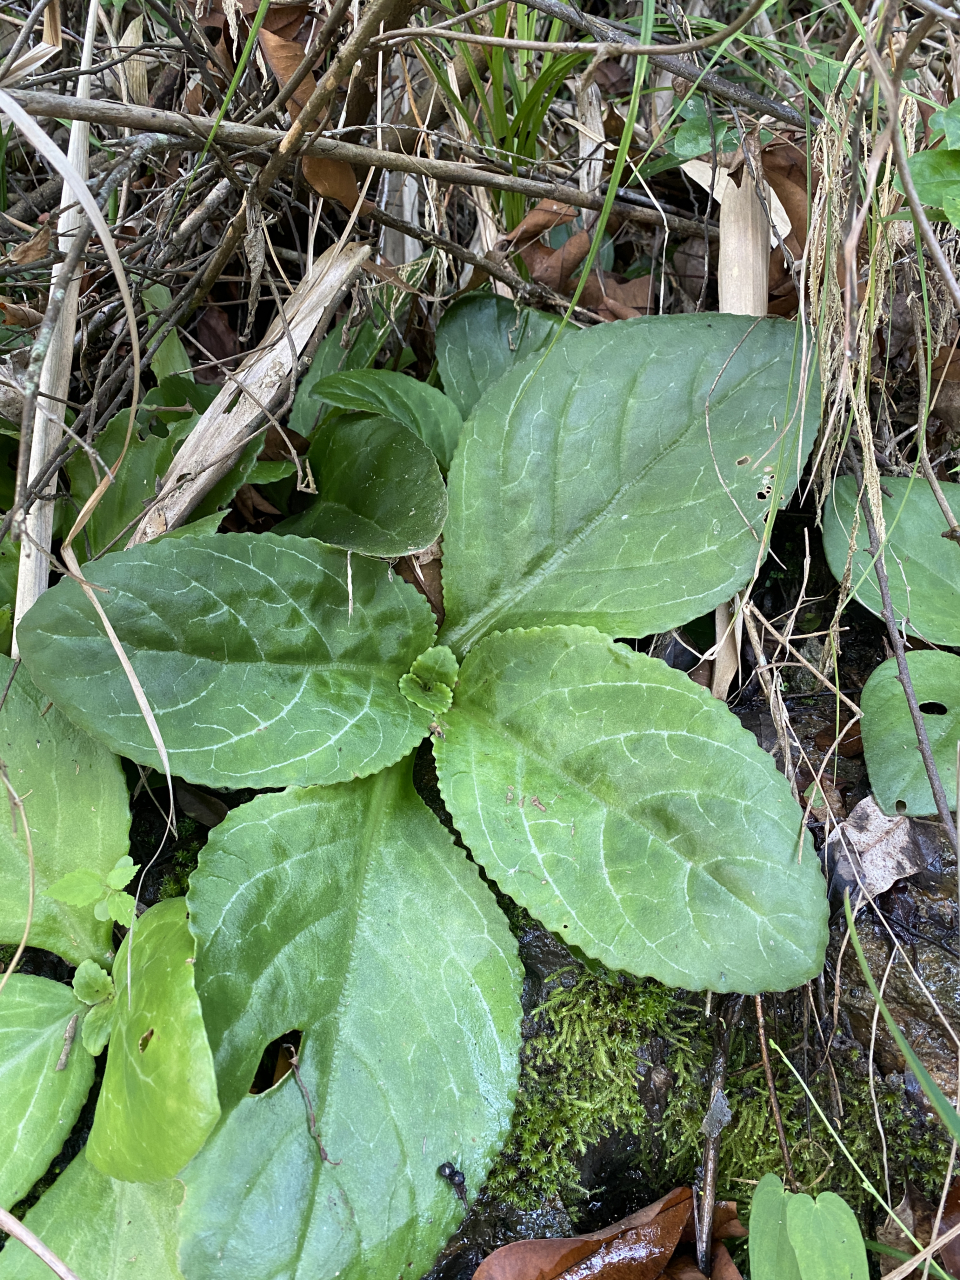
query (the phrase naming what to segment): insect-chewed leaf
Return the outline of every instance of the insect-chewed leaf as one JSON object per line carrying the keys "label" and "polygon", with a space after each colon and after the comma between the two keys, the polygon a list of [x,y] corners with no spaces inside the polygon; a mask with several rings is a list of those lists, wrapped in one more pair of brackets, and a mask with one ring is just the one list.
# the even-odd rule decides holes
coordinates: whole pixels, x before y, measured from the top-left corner
{"label": "insect-chewed leaf", "polygon": [[476,646],[463,662],[452,708],[440,721],[443,737],[434,741],[441,794],[473,855],[501,887],[553,931],[606,965],[688,988],[754,992],[794,987],[820,971],[827,937],[827,901],[819,864],[806,835],[801,849],[801,813],[782,774],[725,706],[683,675],[590,629],[569,627],[493,634]]}
{"label": "insect-chewed leaf", "polygon": [[[214,1053],[225,1120],[187,1170],[181,1263],[188,1280],[216,1274],[224,1280],[257,1280],[299,1274],[317,1279],[424,1274],[463,1213],[457,1195],[436,1172],[442,1161],[455,1160],[475,1195],[509,1124],[518,1069],[520,977],[515,942],[489,890],[412,788],[409,759],[374,777],[329,788],[293,789],[260,797],[236,810],[210,835],[189,891],[190,925],[198,937],[197,982]],[[258,1097],[247,1094],[265,1045],[294,1027],[303,1030],[298,1069],[308,1103],[293,1074]],[[318,1138],[310,1136],[310,1108],[315,1110]]]}
{"label": "insect-chewed leaf", "polygon": [[[102,879],[127,850],[130,818],[126,783],[119,761],[57,711],[23,669],[17,671],[0,713],[0,755],[24,804],[31,833],[36,872],[36,895],[29,943],[56,953],[74,965],[89,957],[103,964],[111,962],[111,925],[96,920],[93,905],[102,890]],[[0,823],[0,943],[19,943],[24,928],[28,901],[28,854],[21,825],[14,834],[9,819]],[[64,901],[48,895],[48,889],[66,878],[75,890],[81,880],[87,890]],[[9,681],[15,664],[0,656],[0,689]]]}
{"label": "insect-chewed leaf", "polygon": [[[887,533],[885,561],[891,598],[898,623],[904,621],[907,631],[933,644],[960,645],[960,545],[941,536],[948,527],[935,497],[924,481],[885,477],[884,484],[894,496],[882,496],[882,509]],[[824,548],[831,571],[841,581],[846,567],[851,531],[858,501],[858,489],[853,475],[837,478],[824,512]],[[869,550],[869,539],[865,522],[861,520],[851,567],[853,591],[858,602],[878,616],[882,614],[882,602]],[[955,512],[960,513],[960,486],[947,484],[942,487]]]}
{"label": "insect-chewed leaf", "polygon": [[438,363],[445,392],[466,419],[483,393],[516,364],[532,354],[546,349],[557,335],[560,325],[558,318],[532,309],[518,308],[510,301],[490,295],[470,295],[457,301],[446,310],[438,325],[436,339]]}
{"label": "insect-chewed leaf", "polygon": [[449,476],[450,512],[444,532],[444,641],[460,655],[485,633],[510,627],[588,624],[614,636],[642,636],[676,627],[728,600],[755,572],[771,503],[790,498],[817,428],[817,377],[809,370],[805,407],[798,402],[802,338],[795,323],[702,313],[614,322],[566,335],[545,359],[535,354],[484,394],[464,431]]}
{"label": "insect-chewed leaf", "polygon": [[36,1180],[41,1177],[68,1137],[94,1080],[94,1061],[80,1043],[75,1022],[71,1030],[74,1040],[62,1071],[56,1068],[65,1047],[65,1036],[74,1016],[82,1016],[84,1008],[69,987],[42,977],[17,974],[10,976],[0,999],[0,1167],[0,1207],[8,1209],[27,1193]]}
{"label": "insect-chewed leaf", "polygon": [[[904,813],[917,816],[936,815],[937,807],[917,744],[916,732],[894,658],[874,669],[863,688],[861,702],[863,712],[862,731],[865,758],[871,785],[878,804],[888,814]],[[952,798],[956,792],[958,738],[960,734],[960,656],[931,650],[907,653],[906,660],[935,761],[948,797]],[[953,552],[960,558],[960,548],[953,547]]]}
{"label": "insect-chewed leaf", "polygon": [[142,916],[133,930],[129,988],[127,980],[127,956],[131,934],[121,943],[115,967],[116,995],[106,1070],[87,1149],[88,1158],[107,1176],[132,1182],[159,1182],[174,1176],[199,1149],[220,1115],[212,1057],[194,984],[194,941],[187,926],[185,899],[176,898],[158,903]]}
{"label": "insect-chewed leaf", "polygon": [[[153,708],[174,774],[192,782],[235,787],[330,782],[371,774],[402,757],[426,734],[431,716],[401,696],[396,683],[433,639],[434,625],[429,605],[411,586],[390,577],[387,566],[360,559],[352,565],[352,602],[345,554],[313,541],[290,537],[229,534],[208,538],[163,539],[103,559],[89,568],[89,580],[108,589],[100,597]],[[159,768],[160,761],[127,679],[93,609],[76,584],[66,580],[44,594],[24,618],[18,633],[25,665],[47,694],[77,723],[127,757]]]}
{"label": "insect-chewed leaf", "polygon": [[[111,1179],[95,1169],[82,1150],[24,1218],[24,1223],[82,1280],[183,1280],[177,1264],[177,1208],[183,1196],[183,1184],[173,1180],[158,1184],[138,1184]],[[45,1262],[12,1238],[0,1253],[0,1280],[49,1280],[51,1273]]]}

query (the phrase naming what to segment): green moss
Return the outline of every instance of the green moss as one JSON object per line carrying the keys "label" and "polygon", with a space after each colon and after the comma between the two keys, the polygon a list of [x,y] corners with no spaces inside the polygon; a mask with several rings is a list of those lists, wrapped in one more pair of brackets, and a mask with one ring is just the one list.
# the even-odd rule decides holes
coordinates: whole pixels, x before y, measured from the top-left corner
{"label": "green moss", "polygon": [[[638,1171],[649,1199],[696,1180],[704,1143],[700,1127],[707,1105],[713,1044],[711,1023],[704,1014],[703,996],[670,990],[655,982],[571,969],[555,976],[556,986],[528,1023],[516,1109],[510,1137],[487,1181],[490,1196],[527,1211],[556,1196],[572,1207],[588,1194],[579,1178],[578,1162],[589,1147],[616,1131],[639,1135]],[[754,1184],[767,1172],[784,1173],[752,1011],[748,1003],[732,1041],[726,1092],[734,1116],[722,1139],[718,1180],[718,1197],[747,1204]],[[805,1089],[771,1049],[776,1089],[795,1172],[803,1188],[815,1194],[828,1189],[843,1195],[857,1213],[867,1235],[876,1231],[877,1205],[806,1098]],[[874,1187],[884,1194],[883,1160],[863,1051],[854,1042],[837,1040],[828,1065],[812,1047],[807,1052],[807,1085]],[[886,1137],[892,1197],[898,1203],[907,1178],[931,1199],[938,1199],[950,1149],[944,1129],[907,1099],[901,1082],[876,1080],[877,1104]],[[663,1114],[652,1119],[644,1105],[644,1080],[654,1059],[662,1064],[661,1077],[672,1082]],[[790,1009],[784,1004],[775,1036],[803,1074],[803,1048],[789,1036]],[[838,1096],[844,1114],[835,1120]]]}
{"label": "green moss", "polygon": [[646,1065],[642,1052],[651,1032],[666,1018],[672,994],[659,984],[610,975],[578,974],[573,968],[555,975],[558,984],[533,1016],[537,1031],[524,1043],[522,1070],[511,1136],[488,1180],[488,1193],[526,1211],[559,1194],[567,1201],[584,1198],[575,1159],[613,1129],[642,1132],[648,1123],[637,1085]]}

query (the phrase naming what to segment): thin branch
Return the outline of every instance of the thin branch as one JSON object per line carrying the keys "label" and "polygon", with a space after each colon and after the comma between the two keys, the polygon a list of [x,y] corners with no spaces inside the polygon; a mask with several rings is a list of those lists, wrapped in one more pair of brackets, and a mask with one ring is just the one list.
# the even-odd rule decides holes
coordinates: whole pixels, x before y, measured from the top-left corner
{"label": "thin branch", "polygon": [[78,1276],[31,1231],[8,1211],[0,1207],[0,1228],[30,1250],[39,1258],[62,1280],[79,1280]]}

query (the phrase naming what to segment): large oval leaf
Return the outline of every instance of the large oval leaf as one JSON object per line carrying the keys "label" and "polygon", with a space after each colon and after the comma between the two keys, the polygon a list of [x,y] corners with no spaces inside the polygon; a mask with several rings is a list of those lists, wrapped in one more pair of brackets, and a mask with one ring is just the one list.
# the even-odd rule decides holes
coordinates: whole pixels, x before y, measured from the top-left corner
{"label": "large oval leaf", "polygon": [[307,510],[277,525],[274,532],[309,537],[369,556],[394,558],[427,548],[438,538],[447,515],[447,493],[433,453],[419,437],[397,420],[363,414],[336,415],[325,420],[308,454],[321,494]]}
{"label": "large oval leaf", "polygon": [[15,974],[9,978],[0,999],[0,1167],[0,1207],[8,1209],[28,1192],[63,1146],[79,1114],[93,1080],[94,1060],[81,1044],[77,1023],[73,1024],[73,1042],[63,1069],[56,1069],[66,1046],[65,1036],[75,1015],[79,1022],[85,1008],[68,987],[41,977]]}
{"label": "large oval leaf", "polygon": [[436,344],[439,369],[445,392],[466,420],[483,393],[518,362],[534,353],[545,350],[557,335],[560,325],[558,317],[526,308],[519,308],[508,300],[488,294],[471,294],[459,300],[446,310],[437,327]]}
{"label": "large oval leaf", "polygon": [[444,536],[445,642],[459,654],[492,629],[586,622],[616,636],[639,636],[670,629],[707,612],[745,585],[757,567],[766,516],[770,510],[774,468],[781,468],[773,489],[782,502],[792,493],[816,428],[817,378],[810,376],[805,421],[797,403],[800,336],[796,325],[783,321],[706,314],[647,318],[612,323],[567,335],[543,361],[535,355],[484,395],[465,431],[450,471],[450,513]]}
{"label": "large oval leaf", "polygon": [[137,920],[132,935],[129,984],[127,959],[131,941],[129,933],[119,949],[115,971],[117,992],[106,1069],[87,1148],[88,1159],[108,1177],[135,1182],[158,1182],[172,1177],[194,1156],[220,1115],[212,1057],[194,984],[194,942],[187,925],[185,899],[176,898],[158,903]]}
{"label": "large oval leaf", "polygon": [[[933,644],[960,645],[960,545],[941,536],[948,527],[932,491],[923,479],[883,478],[893,497],[882,496],[882,506],[887,535],[885,558],[891,597],[898,624]],[[858,488],[854,476],[842,476],[835,482],[824,515],[824,548],[831,571],[841,581],[846,565],[851,531],[858,500]],[[861,518],[851,570],[854,595],[861,604],[879,617],[883,613],[879,588],[869,552],[869,540],[865,524]],[[942,486],[955,512],[960,513],[960,497],[954,497],[955,485]]]}
{"label": "large oval leaf", "polygon": [[[233,812],[212,834],[190,883],[190,923],[198,937],[197,978],[227,1118],[183,1175],[187,1184],[181,1262],[186,1276],[245,1280],[422,1275],[463,1213],[456,1195],[435,1171],[447,1159],[464,1171],[471,1196],[475,1194],[508,1127],[518,1070],[520,973],[514,940],[488,888],[413,790],[408,760],[369,780],[262,796]],[[294,1028],[304,1031],[298,1064],[308,1104],[292,1074],[264,1095],[247,1096],[264,1045]],[[315,1108],[319,1141],[310,1136],[309,1107]]]}
{"label": "large oval leaf", "polygon": [[[917,737],[894,658],[876,668],[864,686],[861,698],[863,717],[861,725],[864,753],[870,780],[878,804],[887,814],[904,813],[917,816],[936,815],[937,809],[917,743]],[[908,652],[907,663],[915,693],[922,712],[935,762],[949,800],[955,796],[957,780],[957,743],[960,736],[960,656],[934,651]]]}
{"label": "large oval leaf", "polygon": [[317,383],[315,393],[327,403],[345,409],[380,414],[401,423],[421,439],[432,451],[445,473],[448,469],[463,426],[461,415],[452,400],[440,391],[407,375],[386,370],[367,370],[339,373],[326,377]]}
{"label": "large oval leaf", "polygon": [[[81,1152],[24,1218],[24,1223],[82,1280],[182,1280],[176,1259],[177,1239],[177,1208],[183,1196],[183,1183],[173,1181],[151,1185],[112,1180],[99,1172]],[[0,1280],[49,1280],[52,1273],[45,1263],[20,1243],[10,1239],[0,1254]]]}
{"label": "large oval leaf", "polygon": [[[47,897],[46,891],[65,875],[85,869],[103,878],[127,851],[130,819],[127,788],[119,760],[53,708],[23,668],[17,670],[0,713],[0,756],[7,766],[11,782],[22,797],[30,828],[35,862],[36,890],[30,945],[53,951],[75,966],[87,957],[109,966],[112,959],[112,923],[95,918],[93,903],[78,908]],[[8,817],[0,823],[0,943],[19,943],[25,926],[28,900],[28,855],[22,827],[14,832]],[[15,667],[11,659],[0,657],[0,688],[6,687]]]}
{"label": "large oval leaf", "polygon": [[470,652],[460,670],[452,708],[440,721],[443,735],[434,741],[441,793],[470,850],[502,888],[559,936],[608,966],[688,988],[752,992],[793,988],[821,971],[827,935],[827,907],[823,878],[807,835],[801,848],[802,815],[783,776],[725,706],[686,677],[587,628],[554,628],[493,635]]}
{"label": "large oval leaf", "polygon": [[[396,683],[433,639],[434,625],[429,605],[414,589],[391,575],[387,566],[360,559],[353,564],[351,581],[345,554],[316,542],[289,537],[230,535],[165,539],[105,558],[89,568],[88,579],[110,589],[101,598],[155,712],[174,773],[189,781],[222,786],[281,786],[291,782],[327,783],[374,772],[405,755],[425,735],[431,716],[401,696]],[[23,659],[36,682],[75,722],[125,756],[159,768],[160,761],[124,673],[91,605],[74,582],[64,581],[41,597],[24,619],[18,632]]]}

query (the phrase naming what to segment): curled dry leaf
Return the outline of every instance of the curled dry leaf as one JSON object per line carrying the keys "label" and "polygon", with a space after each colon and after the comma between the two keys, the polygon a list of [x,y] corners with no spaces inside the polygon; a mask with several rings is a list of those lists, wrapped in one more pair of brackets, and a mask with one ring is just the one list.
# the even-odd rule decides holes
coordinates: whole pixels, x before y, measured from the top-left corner
{"label": "curled dry leaf", "polygon": [[27,265],[40,260],[48,255],[51,233],[51,226],[47,223],[31,236],[29,240],[18,245],[6,256],[5,260],[18,265]]}
{"label": "curled dry leaf", "polygon": [[937,853],[936,840],[925,832],[924,824],[903,815],[886,816],[870,795],[855,806],[846,821],[840,824],[828,844],[828,862],[833,867],[829,893],[842,897],[844,889],[848,889],[853,901],[862,886],[872,898],[886,891],[899,879],[923,871]]}
{"label": "curled dry leaf", "polygon": [[3,314],[3,324],[31,328],[37,327],[43,321],[43,313],[31,307],[8,298],[0,296],[0,310]]}

